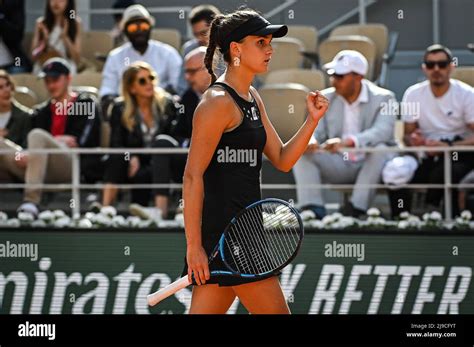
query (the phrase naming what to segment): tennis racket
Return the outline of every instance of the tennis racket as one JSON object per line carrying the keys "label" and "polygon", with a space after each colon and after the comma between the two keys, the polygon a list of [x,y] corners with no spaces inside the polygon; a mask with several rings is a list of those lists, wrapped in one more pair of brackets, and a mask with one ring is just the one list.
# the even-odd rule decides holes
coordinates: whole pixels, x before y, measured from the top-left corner
{"label": "tennis racket", "polygon": [[[227,269],[216,271],[211,271],[211,275],[221,275],[238,276],[248,278],[257,278],[275,273],[282,269],[294,259],[301,245],[304,234],[303,223],[296,209],[285,201],[273,198],[269,198],[255,202],[238,213],[226,227],[215,248],[209,257],[209,264],[217,257],[221,258]],[[162,289],[147,296],[148,305],[153,306],[191,284],[186,275]]]}

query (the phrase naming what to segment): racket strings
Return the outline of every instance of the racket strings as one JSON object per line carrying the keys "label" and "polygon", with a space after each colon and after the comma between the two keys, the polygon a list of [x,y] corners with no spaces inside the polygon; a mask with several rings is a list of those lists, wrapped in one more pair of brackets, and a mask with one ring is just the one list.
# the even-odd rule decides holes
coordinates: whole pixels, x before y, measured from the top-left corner
{"label": "racket strings", "polygon": [[270,272],[280,267],[288,261],[295,252],[301,240],[300,223],[294,212],[287,206],[278,203],[268,202],[263,204],[257,205],[249,209],[237,218],[234,223],[227,231],[225,238],[225,253],[224,257],[231,268],[239,273],[258,274]]}

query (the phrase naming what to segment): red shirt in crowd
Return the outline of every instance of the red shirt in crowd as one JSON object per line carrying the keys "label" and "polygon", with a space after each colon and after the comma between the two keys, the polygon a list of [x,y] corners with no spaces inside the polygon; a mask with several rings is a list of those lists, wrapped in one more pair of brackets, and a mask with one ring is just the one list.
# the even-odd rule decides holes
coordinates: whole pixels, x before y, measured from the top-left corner
{"label": "red shirt in crowd", "polygon": [[52,118],[51,128],[50,131],[53,137],[58,136],[64,135],[66,127],[68,112],[69,107],[76,101],[77,95],[73,95],[72,98],[67,101],[66,107],[62,107],[62,105],[58,105],[58,103],[50,103]]}

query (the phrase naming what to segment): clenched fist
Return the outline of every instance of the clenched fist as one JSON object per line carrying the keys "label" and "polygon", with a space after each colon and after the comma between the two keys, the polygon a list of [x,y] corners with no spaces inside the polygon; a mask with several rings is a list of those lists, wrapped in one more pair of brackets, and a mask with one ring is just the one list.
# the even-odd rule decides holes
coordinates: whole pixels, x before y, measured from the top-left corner
{"label": "clenched fist", "polygon": [[327,98],[318,91],[310,92],[307,96],[307,108],[310,116],[314,121],[318,122],[323,116],[326,112],[329,106],[329,102]]}

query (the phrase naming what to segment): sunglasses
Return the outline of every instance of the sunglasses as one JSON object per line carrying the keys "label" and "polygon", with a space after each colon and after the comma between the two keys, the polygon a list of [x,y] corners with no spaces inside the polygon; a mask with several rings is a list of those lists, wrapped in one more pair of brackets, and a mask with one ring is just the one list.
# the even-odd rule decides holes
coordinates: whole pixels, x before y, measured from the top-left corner
{"label": "sunglasses", "polygon": [[135,33],[138,31],[146,31],[150,30],[151,26],[149,23],[145,22],[140,22],[136,23],[132,23],[127,26],[127,32],[131,33]]}
{"label": "sunglasses", "polygon": [[139,84],[139,85],[144,86],[148,83],[146,82],[153,82],[155,80],[155,76],[151,75],[147,77],[142,77],[137,80]]}
{"label": "sunglasses", "polygon": [[425,61],[424,63],[427,69],[433,69],[436,65],[441,69],[445,69],[451,62],[448,60],[444,61]]}

